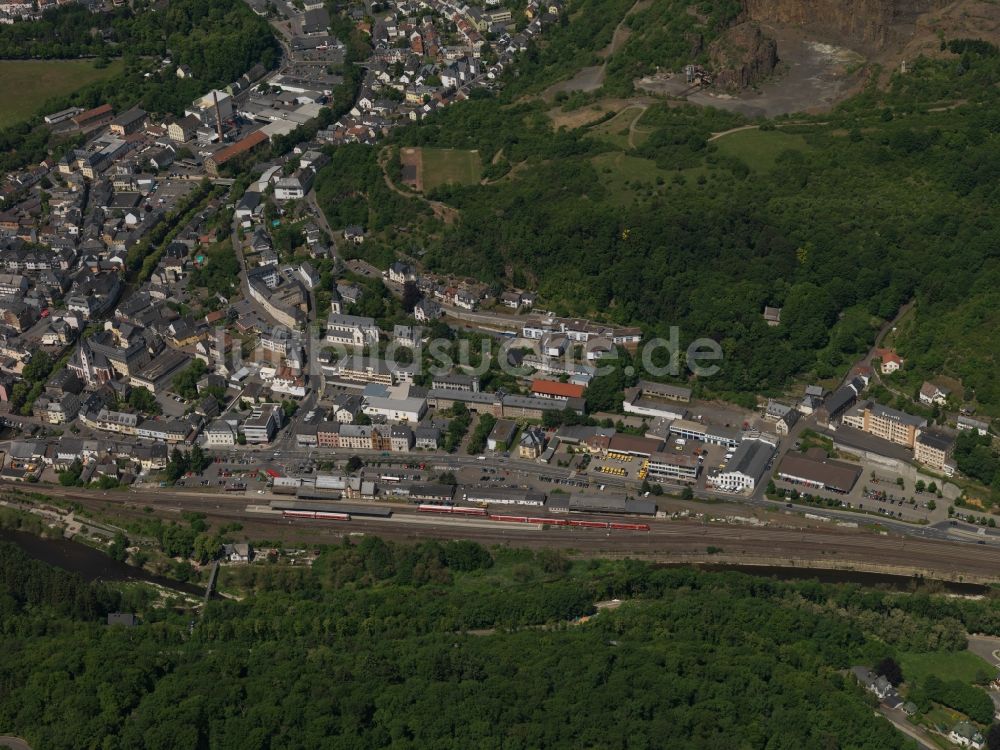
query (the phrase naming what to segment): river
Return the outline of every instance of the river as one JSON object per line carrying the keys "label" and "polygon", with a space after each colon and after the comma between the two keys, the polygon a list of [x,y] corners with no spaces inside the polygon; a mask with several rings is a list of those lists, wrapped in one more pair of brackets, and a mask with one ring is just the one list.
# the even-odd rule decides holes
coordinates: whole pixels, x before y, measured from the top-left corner
{"label": "river", "polygon": [[[797,567],[765,566],[730,564],[706,564],[694,566],[698,569],[713,572],[735,572],[787,581],[816,580],[822,583],[854,584],[866,587],[887,589],[907,593],[912,593],[926,586],[931,586],[942,593],[964,596],[981,596],[988,593],[989,587],[980,584],[945,581],[920,577],[858,571]],[[684,562],[666,567],[681,567],[689,565]]]}
{"label": "river", "polygon": [[0,542],[12,542],[30,557],[53,566],[76,573],[86,580],[125,581],[141,581],[156,584],[178,592],[199,597],[204,595],[204,588],[194,584],[176,581],[114,560],[104,553],[86,545],[61,538],[53,539],[40,537],[28,532],[0,529]]}

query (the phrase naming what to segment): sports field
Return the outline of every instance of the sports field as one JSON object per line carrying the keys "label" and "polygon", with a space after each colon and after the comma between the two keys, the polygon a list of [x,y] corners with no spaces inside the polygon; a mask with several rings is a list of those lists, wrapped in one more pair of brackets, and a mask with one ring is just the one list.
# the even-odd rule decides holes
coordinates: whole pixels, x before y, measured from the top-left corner
{"label": "sports field", "polygon": [[114,76],[122,70],[123,62],[116,60],[103,69],[95,68],[92,60],[2,60],[0,64],[0,101],[4,102],[0,109],[0,127],[5,127],[38,114],[48,100],[71,93],[89,84]]}
{"label": "sports field", "polygon": [[447,183],[456,183],[462,185],[476,184],[480,178],[482,167],[478,151],[453,149],[421,148],[421,186],[424,191],[429,191]]}

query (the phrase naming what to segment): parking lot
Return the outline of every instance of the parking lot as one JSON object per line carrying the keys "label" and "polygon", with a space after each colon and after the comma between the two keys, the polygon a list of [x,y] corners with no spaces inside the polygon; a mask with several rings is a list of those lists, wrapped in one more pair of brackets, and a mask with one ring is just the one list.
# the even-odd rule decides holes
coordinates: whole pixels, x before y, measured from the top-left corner
{"label": "parking lot", "polygon": [[[912,467],[907,466],[898,471],[890,470],[885,466],[868,461],[861,461],[862,473],[851,492],[844,495],[827,491],[815,490],[775,479],[776,486],[790,491],[795,490],[815,496],[838,501],[847,509],[859,510],[868,514],[915,523],[923,522],[934,523],[946,519],[949,501],[927,490],[920,492],[916,491],[916,482],[918,478],[928,486],[935,480],[931,477],[922,476]],[[943,483],[938,480],[935,486],[941,490]],[[898,482],[901,478],[902,487]]]}
{"label": "parking lot", "polygon": [[[560,449],[552,463],[568,461],[569,468],[575,469],[580,476],[600,485],[602,479],[613,478],[617,480],[641,483],[647,479],[652,484],[661,484],[666,487],[675,487],[682,483],[678,481],[661,479],[647,474],[648,462],[643,457],[620,453],[610,452],[605,456],[587,454],[575,449],[574,455]],[[707,476],[722,469],[726,464],[727,448],[698,441],[678,439],[672,439],[664,445],[663,452],[689,455],[697,457],[702,465],[696,487],[704,489]]]}

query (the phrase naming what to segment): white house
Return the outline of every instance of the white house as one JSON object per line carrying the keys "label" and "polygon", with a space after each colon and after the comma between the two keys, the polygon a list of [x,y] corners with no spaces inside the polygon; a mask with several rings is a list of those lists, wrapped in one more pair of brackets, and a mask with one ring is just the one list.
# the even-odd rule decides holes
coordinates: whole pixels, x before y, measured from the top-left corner
{"label": "white house", "polygon": [[205,446],[209,447],[230,446],[236,445],[237,440],[237,430],[235,422],[222,419],[216,419],[203,430]]}
{"label": "white house", "polygon": [[985,746],[985,741],[983,736],[974,725],[967,721],[957,723],[949,733],[948,738],[952,743],[975,750],[982,750]]}
{"label": "white house", "polygon": [[882,374],[891,374],[902,368],[903,364],[903,360],[895,352],[888,350],[880,350],[876,353],[882,360],[880,369]]}
{"label": "white house", "polygon": [[919,393],[919,399],[920,403],[930,406],[935,404],[940,405],[945,405],[951,390],[941,387],[929,382],[924,382]]}
{"label": "white house", "polygon": [[279,179],[275,185],[274,194],[275,199],[279,201],[299,200],[304,198],[312,186],[315,174],[311,169],[299,169],[291,175]]}
{"label": "white house", "polygon": [[989,432],[989,423],[963,415],[958,417],[957,422],[957,427],[958,431],[976,431],[979,435],[986,436]]}

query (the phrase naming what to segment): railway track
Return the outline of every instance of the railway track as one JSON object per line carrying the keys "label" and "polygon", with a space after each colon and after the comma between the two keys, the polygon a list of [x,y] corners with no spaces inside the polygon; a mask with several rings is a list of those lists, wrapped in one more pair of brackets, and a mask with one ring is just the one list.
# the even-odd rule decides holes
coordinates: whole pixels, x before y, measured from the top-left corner
{"label": "railway track", "polygon": [[[226,497],[207,493],[158,491],[103,494],[72,489],[46,488],[48,495],[78,502],[89,510],[142,518],[147,516],[146,505],[169,515],[189,511],[200,512],[223,523],[239,521],[248,533],[251,529],[273,538],[277,526],[289,531],[291,537],[304,543],[334,542],[347,533],[369,533],[401,540],[447,539],[472,539],[483,543],[571,549],[587,556],[631,554],[669,561],[671,555],[705,554],[711,546],[731,557],[741,555],[780,558],[792,564],[796,561],[824,561],[836,566],[853,563],[863,565],[880,564],[955,579],[964,576],[1000,579],[1000,548],[953,541],[941,541],[834,528],[752,527],[682,520],[649,520],[649,531],[540,525],[530,535],[513,528],[519,524],[495,523],[481,526],[455,523],[448,518],[417,524],[354,517],[350,520],[290,518],[246,511],[247,497]],[[419,515],[413,505],[391,504],[397,519]]]}

